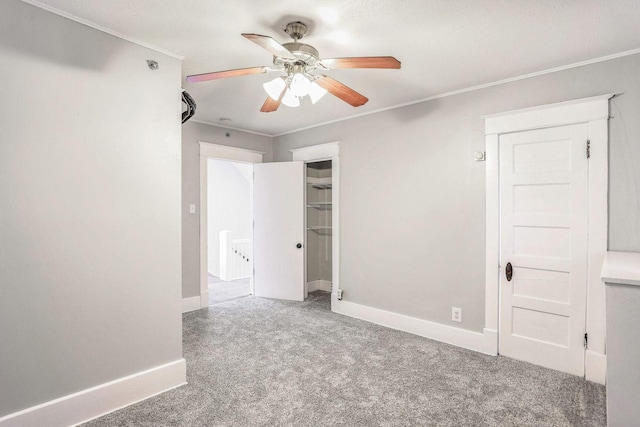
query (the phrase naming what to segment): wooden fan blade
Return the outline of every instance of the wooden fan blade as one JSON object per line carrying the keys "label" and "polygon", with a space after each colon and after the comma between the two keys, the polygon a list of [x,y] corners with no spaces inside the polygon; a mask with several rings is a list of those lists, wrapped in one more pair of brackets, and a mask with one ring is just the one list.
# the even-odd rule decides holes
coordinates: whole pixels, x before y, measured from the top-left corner
{"label": "wooden fan blade", "polygon": [[272,55],[289,59],[297,59],[292,53],[279,43],[271,37],[257,34],[253,34],[243,33],[242,36],[255,43],[266,50],[270,52]]}
{"label": "wooden fan blade", "polygon": [[355,107],[361,106],[368,102],[368,98],[367,98],[354,90],[332,78],[325,75],[323,75],[314,82],[335,96]]}
{"label": "wooden fan blade", "polygon": [[401,63],[396,58],[389,56],[382,56],[380,57],[350,57],[342,58],[322,59],[321,64],[330,69],[368,68],[389,69],[401,69]]}
{"label": "wooden fan blade", "polygon": [[278,100],[273,100],[273,98],[269,97],[268,96],[262,107],[260,110],[262,112],[271,112],[276,111],[279,107],[287,89],[286,86],[282,91],[280,95]]}
{"label": "wooden fan blade", "polygon": [[257,74],[267,73],[271,69],[267,67],[252,67],[250,68],[246,68],[214,72],[194,75],[187,76],[186,80],[193,83],[205,81],[221,79],[248,75]]}

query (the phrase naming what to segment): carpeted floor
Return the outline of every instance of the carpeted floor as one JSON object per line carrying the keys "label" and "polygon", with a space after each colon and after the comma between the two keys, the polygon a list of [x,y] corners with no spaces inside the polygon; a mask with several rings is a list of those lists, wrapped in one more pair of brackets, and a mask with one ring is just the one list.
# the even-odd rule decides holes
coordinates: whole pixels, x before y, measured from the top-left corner
{"label": "carpeted floor", "polygon": [[187,363],[187,385],[144,401],[90,422],[86,426],[501,426],[605,426],[605,388],[576,377],[506,358],[488,356],[329,312],[329,295],[316,291],[304,302],[288,302],[251,297],[237,299],[183,315],[184,353]]}
{"label": "carpeted floor", "polygon": [[217,277],[210,274],[208,274],[208,283],[209,305],[217,304],[221,302],[224,302],[250,295],[250,278],[239,279],[230,281],[223,281]]}

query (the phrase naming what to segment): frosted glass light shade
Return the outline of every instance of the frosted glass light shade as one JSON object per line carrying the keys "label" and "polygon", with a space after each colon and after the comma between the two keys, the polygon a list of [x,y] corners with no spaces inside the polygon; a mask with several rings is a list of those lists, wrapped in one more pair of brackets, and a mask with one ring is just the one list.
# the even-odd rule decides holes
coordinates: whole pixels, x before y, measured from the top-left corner
{"label": "frosted glass light shade", "polygon": [[268,95],[274,100],[278,100],[282,92],[286,86],[285,81],[280,77],[279,77],[271,81],[264,83],[263,86]]}
{"label": "frosted glass light shade", "polygon": [[311,83],[305,76],[299,73],[295,73],[292,79],[289,87],[295,96],[299,97],[303,97],[308,94],[310,89]]}
{"label": "frosted glass light shade", "polygon": [[312,82],[310,86],[309,92],[309,96],[311,100],[312,103],[314,104],[324,96],[327,92],[327,90],[326,90],[320,86],[315,82]]}
{"label": "frosted glass light shade", "polygon": [[285,94],[282,100],[283,104],[289,107],[297,107],[301,104],[300,103],[299,99],[293,93],[291,89],[288,89]]}

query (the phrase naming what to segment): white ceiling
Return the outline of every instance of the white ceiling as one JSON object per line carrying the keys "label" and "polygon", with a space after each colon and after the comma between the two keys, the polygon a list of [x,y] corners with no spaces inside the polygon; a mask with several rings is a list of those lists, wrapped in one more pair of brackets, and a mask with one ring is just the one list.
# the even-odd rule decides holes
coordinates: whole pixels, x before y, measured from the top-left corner
{"label": "white ceiling", "polygon": [[274,135],[416,101],[445,93],[616,54],[640,48],[640,0],[630,0],[262,0],[27,0],[39,3],[165,50],[184,56],[183,75],[238,68],[271,65],[272,55],[239,35],[244,32],[268,35],[283,43],[291,40],[282,30],[288,21],[302,20],[310,29],[303,41],[317,48],[321,57],[370,56],[393,55],[402,62],[402,70],[376,70],[366,69],[332,70],[325,73],[368,97],[371,101],[357,109],[328,94],[314,106],[306,99],[299,108],[282,107],[274,113],[259,113],[266,96],[261,83],[275,78],[274,74],[255,75],[193,84],[184,81],[183,86],[197,102],[196,120],[267,134]]}

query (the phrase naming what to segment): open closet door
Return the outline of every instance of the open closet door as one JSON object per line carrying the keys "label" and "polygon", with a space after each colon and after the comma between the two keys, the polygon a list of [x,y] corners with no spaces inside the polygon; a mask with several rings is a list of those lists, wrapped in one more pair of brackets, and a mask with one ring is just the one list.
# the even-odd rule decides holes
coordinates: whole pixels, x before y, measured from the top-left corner
{"label": "open closet door", "polygon": [[304,295],[304,162],[257,163],[254,167],[254,291],[256,296],[281,299],[303,301]]}

